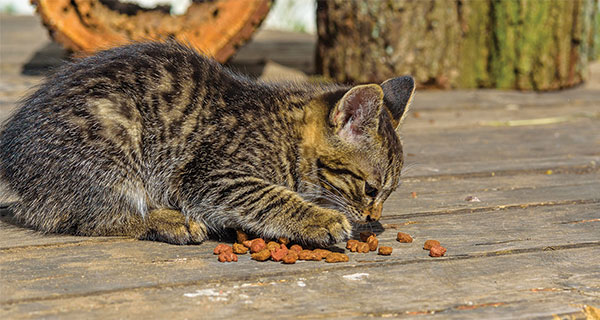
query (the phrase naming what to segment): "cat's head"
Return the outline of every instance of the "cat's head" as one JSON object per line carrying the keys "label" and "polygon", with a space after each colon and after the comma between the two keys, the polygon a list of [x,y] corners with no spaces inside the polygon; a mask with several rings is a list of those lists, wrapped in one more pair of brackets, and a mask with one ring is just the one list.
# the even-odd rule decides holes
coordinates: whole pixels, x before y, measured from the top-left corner
{"label": "cat's head", "polygon": [[308,161],[312,162],[309,172],[304,175],[310,191],[319,204],[343,211],[352,222],[378,220],[381,216],[383,203],[398,185],[403,164],[403,152],[398,130],[407,111],[415,90],[414,80],[410,75],[387,80],[381,84],[360,85],[347,89],[330,92],[316,99],[304,118],[307,124],[304,134],[304,146],[311,150]]}

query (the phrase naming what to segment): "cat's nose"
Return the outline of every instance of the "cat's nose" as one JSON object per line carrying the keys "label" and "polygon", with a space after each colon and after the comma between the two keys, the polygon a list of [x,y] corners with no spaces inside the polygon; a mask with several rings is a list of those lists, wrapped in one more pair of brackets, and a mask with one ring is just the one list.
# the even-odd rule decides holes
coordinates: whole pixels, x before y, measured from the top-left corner
{"label": "cat's nose", "polygon": [[378,202],[374,204],[369,208],[364,211],[367,220],[373,221],[377,221],[381,218],[383,205],[381,205],[383,204]]}

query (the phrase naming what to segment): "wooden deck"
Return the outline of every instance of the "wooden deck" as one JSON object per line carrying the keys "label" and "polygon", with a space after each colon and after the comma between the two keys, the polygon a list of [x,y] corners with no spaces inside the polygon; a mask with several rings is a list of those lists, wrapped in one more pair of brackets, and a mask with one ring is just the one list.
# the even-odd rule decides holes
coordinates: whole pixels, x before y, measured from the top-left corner
{"label": "wooden deck", "polygon": [[[594,64],[591,82],[568,91],[541,94],[486,90],[445,92],[418,92],[402,133],[407,155],[403,186],[386,202],[379,243],[395,248],[390,258],[369,254],[350,254],[350,263],[300,262],[292,266],[271,262],[259,263],[241,255],[238,263],[220,264],[212,254],[216,240],[197,246],[181,246],[119,238],[90,238],[39,234],[15,225],[6,209],[0,212],[0,319],[59,318],[173,318],[358,318],[377,317],[405,318],[474,319],[491,318],[592,319],[600,304],[600,64]],[[20,95],[41,78],[34,75],[42,66],[58,64],[62,51],[51,43],[36,18],[0,16],[0,117],[4,119]],[[235,67],[271,77],[297,75],[310,69],[314,39],[310,36],[262,31],[234,60]],[[421,248],[425,239],[438,239],[449,250],[444,258],[432,258]],[[397,231],[409,232],[416,240],[411,245],[395,242]],[[466,196],[476,196],[481,202],[465,202]]]}

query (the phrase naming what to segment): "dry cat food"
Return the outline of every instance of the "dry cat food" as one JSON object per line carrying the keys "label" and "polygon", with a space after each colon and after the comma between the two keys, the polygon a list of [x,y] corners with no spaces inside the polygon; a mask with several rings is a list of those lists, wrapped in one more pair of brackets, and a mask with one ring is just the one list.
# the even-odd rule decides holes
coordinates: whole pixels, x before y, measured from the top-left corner
{"label": "dry cat food", "polygon": [[412,237],[409,234],[401,232],[398,232],[397,237],[397,241],[401,242],[402,243],[412,243],[413,241]]}
{"label": "dry cat food", "polygon": [[440,245],[440,242],[436,240],[427,240],[424,244],[423,249],[426,250],[430,250],[433,246],[438,245]]}
{"label": "dry cat food", "polygon": [[240,230],[236,230],[236,242],[241,244],[245,241],[249,240],[249,239],[248,235],[244,232]]}
{"label": "dry cat food", "polygon": [[283,256],[282,262],[285,264],[294,264],[298,259],[298,255],[296,251],[290,250],[289,250],[287,255],[284,258]]}
{"label": "dry cat food", "polygon": [[327,255],[331,253],[331,251],[324,249],[314,249],[313,252],[315,255],[315,260],[320,260],[325,259]]}
{"label": "dry cat food", "polygon": [[331,252],[325,257],[327,263],[334,263],[343,262],[347,262],[349,261],[349,257],[345,254],[341,253]]}
{"label": "dry cat food", "polygon": [[360,237],[360,241],[365,242],[366,242],[369,237],[372,236],[376,236],[373,232],[369,232],[365,231],[364,232],[360,232],[359,237]]}
{"label": "dry cat food", "polygon": [[264,261],[268,260],[271,256],[271,251],[265,248],[263,250],[256,253],[252,253],[250,257],[254,260],[260,261]]}
{"label": "dry cat food", "polygon": [[318,260],[314,252],[310,250],[303,250],[299,252],[298,253],[298,260],[310,260],[314,261],[321,260],[320,257]]}
{"label": "dry cat food", "polygon": [[369,245],[365,242],[359,242],[357,246],[357,252],[360,253],[368,253],[370,250]]}
{"label": "dry cat food", "polygon": [[258,238],[251,241],[250,249],[252,253],[257,253],[265,249],[266,248],[266,244],[264,240],[260,238]]}
{"label": "dry cat food", "polygon": [[445,248],[440,245],[434,245],[434,246],[430,248],[430,253],[428,254],[432,257],[439,257],[443,256],[446,252],[446,248]]}
{"label": "dry cat food", "polygon": [[392,247],[382,246],[379,248],[378,254],[381,255],[385,255],[387,256],[392,254],[393,248]]}
{"label": "dry cat food", "polygon": [[272,260],[278,262],[282,260],[287,255],[289,251],[285,245],[281,243],[280,247],[272,251],[271,252],[271,256]]}
{"label": "dry cat food", "polygon": [[280,237],[279,239],[278,237],[278,242],[287,246],[290,242],[290,240],[289,239],[284,237]]}
{"label": "dry cat food", "polygon": [[238,260],[237,255],[230,251],[224,251],[219,254],[218,259],[219,262],[237,262]]}
{"label": "dry cat food", "polygon": [[239,243],[234,243],[233,246],[233,253],[238,254],[246,254],[248,250],[249,249],[245,246]]}
{"label": "dry cat food", "polygon": [[272,241],[271,241],[267,243],[266,247],[272,252],[280,248],[280,244],[276,242]]}
{"label": "dry cat food", "polygon": [[297,253],[303,250],[303,249],[300,245],[296,244],[292,245],[289,249],[289,250],[294,251]]}
{"label": "dry cat food", "polygon": [[379,242],[375,235],[372,235],[368,237],[366,243],[368,244],[369,248],[370,251],[374,251],[377,250],[377,249]]}
{"label": "dry cat food", "polygon": [[[348,240],[346,245],[346,249],[348,249],[353,252],[357,251],[356,250],[356,248],[359,242],[358,240]],[[354,247],[354,251],[353,249]]]}
{"label": "dry cat food", "polygon": [[218,255],[224,252],[232,252],[232,247],[229,246],[225,244],[218,244],[213,251],[215,255]]}

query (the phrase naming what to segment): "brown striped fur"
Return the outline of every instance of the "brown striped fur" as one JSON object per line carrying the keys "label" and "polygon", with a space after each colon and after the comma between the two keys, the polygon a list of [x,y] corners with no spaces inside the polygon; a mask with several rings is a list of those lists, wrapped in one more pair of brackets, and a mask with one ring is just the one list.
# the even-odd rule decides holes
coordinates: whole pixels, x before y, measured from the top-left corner
{"label": "brown striped fur", "polygon": [[397,186],[402,166],[402,148],[397,130],[415,89],[411,77],[396,78],[380,85],[373,84],[354,87],[290,83],[277,84],[255,81],[231,72],[183,45],[168,42],[137,44],[108,50],[64,66],[24,100],[19,110],[5,123],[0,136],[0,177],[20,199],[12,208],[16,217],[26,225],[41,231],[85,235],[122,235],[181,244],[202,242],[211,233],[228,228],[239,228],[267,238],[284,236],[303,243],[326,245],[348,238],[353,222],[379,219],[383,202]]}

